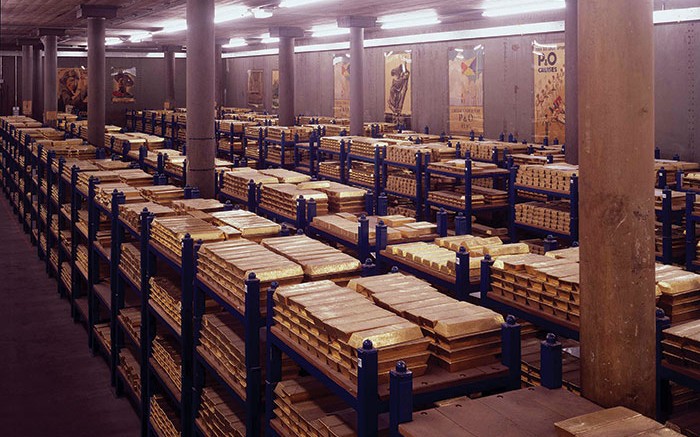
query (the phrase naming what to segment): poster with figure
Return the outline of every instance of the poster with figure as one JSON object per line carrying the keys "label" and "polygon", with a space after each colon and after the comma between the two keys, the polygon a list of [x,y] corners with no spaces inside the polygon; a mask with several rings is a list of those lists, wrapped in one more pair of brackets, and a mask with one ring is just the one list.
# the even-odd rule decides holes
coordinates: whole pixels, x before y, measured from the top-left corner
{"label": "poster with figure", "polygon": [[334,85],[334,117],[339,118],[350,118],[350,54],[346,54],[333,57]]}
{"label": "poster with figure", "polygon": [[263,103],[263,70],[248,70],[247,96],[248,98],[248,106],[252,107],[257,109],[262,107]]}
{"label": "poster with figure", "polygon": [[134,103],[135,101],[134,89],[136,81],[136,67],[128,68],[119,68],[111,67],[112,92],[111,99],[112,103]]}
{"label": "poster with figure", "polygon": [[449,131],[453,134],[467,134],[473,130],[476,135],[482,135],[484,131],[483,78],[484,50],[482,44],[474,47],[456,48],[450,49],[448,55],[449,93]]}
{"label": "poster with figure", "polygon": [[412,110],[411,91],[412,59],[410,50],[404,51],[392,51],[384,53],[385,59],[385,119],[390,122],[401,123],[410,128],[410,118]]}
{"label": "poster with figure", "polygon": [[275,110],[279,109],[279,70],[275,68],[272,72],[272,109]]}
{"label": "poster with figure", "polygon": [[57,75],[57,94],[58,103],[57,107],[59,112],[65,112],[67,106],[72,108],[74,112],[87,112],[88,73],[86,67],[80,67],[58,68]]}
{"label": "poster with figure", "polygon": [[535,142],[541,143],[546,135],[551,143],[557,138],[561,145],[565,142],[565,55],[564,44],[539,44],[536,40],[533,44],[534,64],[534,90]]}

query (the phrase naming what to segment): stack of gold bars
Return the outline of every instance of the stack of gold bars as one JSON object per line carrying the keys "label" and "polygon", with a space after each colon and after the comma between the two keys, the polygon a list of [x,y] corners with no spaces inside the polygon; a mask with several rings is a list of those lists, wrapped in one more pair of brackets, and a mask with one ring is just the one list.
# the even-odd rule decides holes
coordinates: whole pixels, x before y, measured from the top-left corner
{"label": "stack of gold bars", "polygon": [[414,142],[426,143],[435,142],[440,142],[441,136],[439,135],[420,133],[413,131],[407,131],[405,130],[401,132],[393,132],[385,134],[383,138],[390,140],[415,143]]}
{"label": "stack of gold bars", "polygon": [[120,310],[118,317],[127,331],[129,332],[134,339],[140,339],[141,317],[141,312],[139,307],[128,307]]}
{"label": "stack of gold bars", "polygon": [[181,372],[181,361],[180,346],[177,341],[170,336],[166,336],[156,335],[152,343],[152,358],[159,369],[165,373],[164,377],[166,383],[171,382],[175,389],[175,394],[180,393],[182,389]]}
{"label": "stack of gold bars", "polygon": [[179,331],[182,323],[181,314],[182,307],[181,302],[182,293],[179,284],[177,284],[175,279],[165,276],[151,276],[149,280],[151,291],[150,297],[151,305],[157,312],[161,313],[161,317],[172,320],[171,325]]}
{"label": "stack of gold bars", "polygon": [[257,170],[245,167],[233,169],[224,173],[224,184],[222,190],[223,193],[241,199],[248,199],[248,185],[251,180],[257,185],[277,184],[279,181],[276,177],[263,174]]}
{"label": "stack of gold bars", "polygon": [[300,142],[308,142],[311,134],[313,132],[313,128],[306,126],[295,126],[291,127],[273,126],[267,127],[267,138],[272,140],[281,141],[284,134],[284,142],[291,142],[295,141]]}
{"label": "stack of gold bars", "polygon": [[221,297],[229,302],[235,307],[244,311],[245,297],[245,281],[253,271],[261,282],[261,311],[265,312],[266,295],[265,291],[272,281],[276,281],[281,284],[295,284],[302,281],[304,274],[302,267],[282,256],[246,239],[241,239],[217,243],[209,243],[202,245],[198,253],[197,276]]}
{"label": "stack of gold bars", "polygon": [[149,201],[163,205],[169,205],[173,200],[184,199],[184,193],[183,189],[172,185],[159,185],[157,186],[140,187],[141,195]]}
{"label": "stack of gold bars", "polygon": [[322,129],[325,129],[325,135],[332,136],[339,136],[350,131],[350,126],[343,124],[334,124],[324,124]]}
{"label": "stack of gold bars", "polygon": [[328,198],[328,208],[329,212],[335,212],[358,213],[364,211],[366,190],[361,188],[353,187],[335,182],[329,181],[313,181],[309,182],[304,182],[297,185],[299,189],[305,189],[316,190],[326,194]]}
{"label": "stack of gold bars", "polygon": [[348,170],[348,181],[351,183],[371,188],[374,188],[376,175],[374,173],[374,164],[365,162],[352,161]]}
{"label": "stack of gold bars", "polygon": [[150,398],[150,421],[156,430],[159,437],[179,437],[181,434],[181,424],[178,414],[168,402],[163,395],[155,394]]}
{"label": "stack of gold bars", "polygon": [[104,323],[99,323],[94,325],[93,329],[96,336],[98,340],[103,346],[107,351],[111,351],[111,333],[109,321]]}
{"label": "stack of gold bars", "polygon": [[88,193],[89,183],[90,178],[94,178],[95,183],[99,182],[100,184],[115,183],[121,182],[120,181],[118,172],[110,171],[92,171],[90,172],[86,171],[82,171],[78,173],[77,188],[81,191],[86,194]]}
{"label": "stack of gold bars", "polygon": [[122,182],[98,184],[95,187],[95,201],[99,203],[109,210],[111,210],[111,204],[113,191],[116,190],[124,195],[126,203],[138,203],[143,201],[139,190],[136,188]]}
{"label": "stack of gold bars", "polygon": [[657,266],[656,281],[656,288],[658,300],[657,306],[662,309],[674,324],[680,323],[700,318],[700,275],[686,271],[674,266]]}
{"label": "stack of gold bars", "polygon": [[153,220],[151,231],[151,237],[153,241],[158,243],[172,255],[179,259],[181,256],[182,241],[188,233],[194,241],[213,242],[225,240],[224,232],[212,225],[200,219],[189,216],[175,216],[173,217],[159,217]]}
{"label": "stack of gold bars", "polygon": [[300,188],[298,185],[290,184],[269,184],[262,187],[260,199],[260,206],[264,208],[291,220],[296,220],[297,212],[297,201],[301,197],[307,200],[312,199],[316,200],[317,215],[328,215],[328,197],[325,193],[316,190]]}
{"label": "stack of gold bars", "polygon": [[98,171],[101,169],[92,162],[84,160],[71,159],[67,160],[64,166],[62,176],[67,182],[71,182],[72,167],[77,166],[80,172],[91,172]]}
{"label": "stack of gold bars", "polygon": [[663,357],[670,363],[674,365],[691,369],[694,371],[700,371],[700,320],[697,319],[674,326],[663,331],[663,338],[662,345]]}
{"label": "stack of gold bars", "polygon": [[[464,176],[466,167],[467,160],[463,159],[452,159],[447,161],[435,162],[431,162],[428,166],[429,169],[453,174],[456,176]],[[495,164],[475,161],[471,161],[471,167],[472,175],[507,175],[508,171],[503,169],[498,168]]]}
{"label": "stack of gold bars", "polygon": [[326,363],[322,371],[350,381],[349,386],[356,386],[358,369],[357,349],[362,347],[363,341],[370,340],[378,351],[378,375],[380,383],[388,382],[388,372],[394,368],[397,360],[404,360],[415,376],[423,375],[427,369],[430,339],[424,336],[419,326],[388,311],[379,307],[351,289],[341,287],[328,280],[280,287],[274,295],[274,319],[281,335],[288,344],[292,344]]}
{"label": "stack of gold bars", "polygon": [[[536,154],[515,154],[510,156],[513,158],[513,164],[518,166],[527,165],[545,165],[549,163],[548,158],[549,154],[544,155],[535,153]],[[563,154],[559,153],[552,156],[552,163],[564,163],[565,157]]]}
{"label": "stack of gold bars", "polygon": [[[275,404],[274,413],[276,417],[271,421],[271,425],[277,434],[283,437],[312,436],[337,437],[349,437],[357,435],[356,428],[357,419],[355,411],[351,409],[342,400],[331,393],[317,380],[310,376],[306,376],[294,379],[280,381],[275,388]],[[380,435],[384,435],[388,430],[388,421],[379,419]]]}
{"label": "stack of gold bars", "polygon": [[387,143],[381,139],[379,139],[368,137],[352,137],[350,148],[350,153],[357,156],[361,156],[374,159],[375,157],[375,152],[379,152],[380,156],[384,156]]}
{"label": "stack of gold bars", "polygon": [[202,323],[197,351],[211,366],[222,370],[218,372],[234,389],[241,398],[245,400],[246,383],[244,328],[238,320],[231,314],[226,312],[215,314],[205,314],[202,319]]}
{"label": "stack of gold bars", "polygon": [[243,210],[232,210],[228,211],[215,212],[211,214],[214,219],[214,223],[218,226],[229,226],[239,231],[242,237],[256,241],[266,237],[277,236],[281,229],[280,225],[268,219],[259,216],[251,212]]}
{"label": "stack of gold bars", "polygon": [[341,165],[339,161],[323,161],[318,163],[318,171],[319,175],[323,177],[327,177],[335,179],[341,179]]}
{"label": "stack of gold bars", "polygon": [[121,348],[119,355],[119,364],[118,366],[122,373],[127,383],[138,398],[140,399],[141,389],[140,366],[139,362],[129,348]]}
{"label": "stack of gold bars", "polygon": [[656,421],[624,407],[615,407],[579,416],[554,423],[558,437],[606,436],[653,436],[651,435],[673,437],[682,435]]}
{"label": "stack of gold bars", "polygon": [[332,136],[328,135],[330,136],[325,136],[320,139],[319,151],[326,151],[338,154],[341,152],[341,143],[344,143],[346,153],[349,149],[350,141],[361,137],[353,136]]}
{"label": "stack of gold bars", "polygon": [[60,268],[61,281],[63,282],[63,286],[66,287],[68,293],[72,295],[72,270],[69,262],[62,262]]}
{"label": "stack of gold bars", "polygon": [[[658,173],[661,168],[665,169],[667,173],[667,185],[672,187],[675,186],[676,178],[676,174],[679,170],[685,173],[700,170],[700,164],[695,162],[678,161],[674,160],[656,159],[654,167],[655,171],[654,177],[657,185],[658,185]],[[657,186],[657,188],[664,188],[666,187]]]}
{"label": "stack of gold bars", "polygon": [[329,279],[337,283],[346,283],[350,279],[359,275],[361,268],[361,264],[357,259],[319,241],[304,235],[270,238],[262,240],[261,245],[301,265],[304,271],[306,281]]}
{"label": "stack of gold bars", "polygon": [[262,175],[270,176],[276,178],[279,183],[296,184],[311,181],[311,176],[297,172],[284,169],[264,169],[259,171]]}
{"label": "stack of gold bars", "polygon": [[[88,268],[88,250],[86,245],[82,244],[78,244],[76,250],[76,263],[77,267],[82,270],[85,276],[87,276]],[[45,248],[45,241],[44,243],[44,250]],[[42,236],[44,234],[39,234]]]}
{"label": "stack of gold bars", "polygon": [[679,189],[687,190],[691,190],[700,191],[700,172],[695,171],[693,172],[684,173],[682,180],[682,187]]}
{"label": "stack of gold bars", "polygon": [[[466,197],[463,191],[437,190],[439,191],[430,191],[428,194],[428,200],[438,204],[461,209],[465,208]],[[482,206],[486,204],[485,196],[476,192],[473,186],[473,191],[471,197],[471,203],[472,207]]]}
{"label": "stack of gold bars", "polygon": [[202,388],[201,401],[201,405],[199,409],[199,416],[195,421],[205,437],[216,436],[239,437],[246,437],[244,411],[238,402],[236,402],[226,390],[219,386],[212,386]]}
{"label": "stack of gold bars", "polygon": [[118,173],[120,181],[129,185],[133,187],[141,187],[151,185],[153,184],[153,176],[140,169],[122,169],[120,170],[114,170]]}
{"label": "stack of gold bars", "polygon": [[240,134],[245,132],[246,127],[250,126],[254,126],[254,123],[249,121],[232,120],[226,119],[218,120],[217,121],[219,124],[219,130],[223,133],[230,134],[228,133]]}
{"label": "stack of gold bars", "polygon": [[[524,331],[521,346],[521,380],[524,386],[529,387],[536,387],[541,386],[542,379],[541,344],[542,340],[534,336],[526,338]],[[562,345],[562,387],[580,396],[581,392],[581,383],[580,360],[579,356],[571,354],[581,345],[576,341],[564,338],[558,338]]]}
{"label": "stack of gold bars", "polygon": [[[342,213],[319,217],[315,217],[312,222],[315,227],[329,233],[339,237],[344,240],[356,243],[358,242],[358,224],[357,217],[351,214]],[[369,216],[369,243],[374,245],[376,234],[376,225],[379,220],[376,216]],[[401,232],[391,227],[387,227],[387,234],[388,241],[399,241],[403,238]],[[414,221],[416,219],[409,219]]]}
{"label": "stack of gold bars", "polygon": [[562,201],[540,202],[532,202],[520,203],[515,205],[515,219],[516,223],[565,234],[569,234],[570,230],[571,209],[569,200],[560,200]]}
{"label": "stack of gold bars", "polygon": [[465,302],[458,301],[441,293],[426,282],[411,276],[396,273],[350,280],[348,287],[372,300],[375,304],[419,325],[432,341],[430,348],[434,362],[451,372],[498,363],[501,350],[501,332],[502,316],[490,310]]}
{"label": "stack of gold bars", "polygon": [[[673,224],[671,226],[671,255],[673,259],[680,259],[685,257],[685,226]],[[663,256],[663,223],[656,221],[655,224],[655,252],[657,257]]]}
{"label": "stack of gold bars", "polygon": [[215,199],[210,199],[197,198],[193,199],[182,199],[173,201],[170,206],[176,211],[178,215],[181,215],[191,211],[200,211],[206,213],[211,213],[221,211],[223,210],[225,205]]}
{"label": "stack of gold bars", "polygon": [[560,164],[534,165],[524,165],[519,167],[516,177],[516,185],[519,185],[564,193],[570,192],[570,181],[572,176],[577,175],[579,171],[578,166],[566,164]]}
{"label": "stack of gold bars", "polygon": [[120,217],[134,229],[140,232],[140,215],[143,211],[145,209],[156,217],[164,217],[177,215],[176,213],[172,208],[152,202],[144,202],[138,203],[120,205],[119,210]]}
{"label": "stack of gold bars", "polygon": [[513,143],[494,141],[480,141],[460,140],[461,150],[464,152],[469,151],[471,158],[486,161],[494,161],[494,153],[496,154],[495,158],[499,161],[503,161],[508,154],[517,154],[527,152],[528,144]]}
{"label": "stack of gold bars", "polygon": [[417,183],[415,174],[408,170],[403,169],[391,171],[387,175],[387,181],[386,186],[387,190],[393,192],[409,196],[416,197],[417,195]]}
{"label": "stack of gold bars", "polygon": [[[131,168],[131,164],[128,162],[118,160],[108,159],[97,159],[92,161],[100,170],[109,171],[123,170]],[[57,168],[56,164],[54,167]]]}

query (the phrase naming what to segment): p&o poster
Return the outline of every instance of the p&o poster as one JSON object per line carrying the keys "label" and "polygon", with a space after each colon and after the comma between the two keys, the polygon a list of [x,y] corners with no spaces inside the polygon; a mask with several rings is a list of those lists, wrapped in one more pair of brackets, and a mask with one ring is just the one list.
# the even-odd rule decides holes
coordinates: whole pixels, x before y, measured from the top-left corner
{"label": "p&o poster", "polygon": [[401,123],[410,129],[410,119],[412,111],[411,90],[412,60],[410,49],[405,51],[392,51],[384,53],[385,59],[385,118],[387,122]]}
{"label": "p&o poster", "polygon": [[116,68],[112,67],[111,75],[113,92],[112,90],[111,99],[112,103],[131,103],[135,102],[134,88],[136,81],[136,68],[134,67],[126,69],[124,68]]}
{"label": "p&o poster", "polygon": [[263,70],[248,70],[247,93],[248,106],[255,108],[261,108],[263,103]]}
{"label": "p&o poster", "polygon": [[550,144],[557,138],[562,145],[565,141],[565,52],[563,44],[540,44],[535,41],[533,45],[534,61],[534,92],[535,142],[541,143],[546,135]]}
{"label": "p&o poster", "polygon": [[272,109],[275,110],[279,109],[279,69],[273,69],[272,72]]}
{"label": "p&o poster", "polygon": [[484,52],[482,44],[474,47],[454,48],[449,50],[448,57],[449,85],[449,132],[455,134],[468,134],[472,129],[477,136],[484,133],[483,77]]}
{"label": "p&o poster", "polygon": [[[57,94],[58,103],[57,107],[59,112],[87,112],[88,73],[86,67],[70,67],[68,68],[58,68],[57,75]],[[52,114],[54,118],[56,114]]]}
{"label": "p&o poster", "polygon": [[334,88],[334,117],[339,118],[349,118],[350,114],[350,61],[349,54],[345,55],[333,56]]}

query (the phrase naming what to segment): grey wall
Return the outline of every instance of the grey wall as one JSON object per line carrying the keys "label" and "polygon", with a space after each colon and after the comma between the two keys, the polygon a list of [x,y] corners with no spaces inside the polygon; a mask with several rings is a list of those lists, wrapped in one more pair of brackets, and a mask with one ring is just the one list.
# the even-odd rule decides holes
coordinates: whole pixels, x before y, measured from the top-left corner
{"label": "grey wall", "polygon": [[[370,121],[384,120],[384,51],[411,49],[413,62],[412,90],[413,128],[418,129],[428,126],[432,132],[448,131],[448,83],[447,60],[448,48],[480,44],[485,45],[484,85],[485,129],[487,137],[495,138],[502,132],[512,132],[520,138],[533,138],[534,98],[532,40],[547,43],[564,42],[563,33],[452,42],[420,44],[366,49],[364,78],[365,88],[365,120]],[[682,159],[700,161],[700,149],[698,129],[700,125],[700,110],[695,109],[700,97],[700,77],[697,66],[700,62],[700,23],[655,25],[656,53],[655,57],[656,71],[655,91],[656,99],[656,141],[665,158],[679,152]],[[296,73],[295,112],[313,115],[332,115],[333,99],[332,52],[295,54]],[[263,69],[265,82],[265,107],[271,109],[271,70],[277,67],[277,56],[228,59],[227,106],[246,106],[246,81],[248,69]]]}
{"label": "grey wall", "polygon": [[[0,57],[0,79],[2,79],[2,83],[0,83],[0,115],[11,115],[13,106],[19,106],[21,114],[22,91],[21,86],[22,68],[21,55],[15,56],[4,56]],[[17,78],[17,84],[14,83]],[[15,92],[17,98],[15,101]],[[15,67],[17,73],[15,75]]]}

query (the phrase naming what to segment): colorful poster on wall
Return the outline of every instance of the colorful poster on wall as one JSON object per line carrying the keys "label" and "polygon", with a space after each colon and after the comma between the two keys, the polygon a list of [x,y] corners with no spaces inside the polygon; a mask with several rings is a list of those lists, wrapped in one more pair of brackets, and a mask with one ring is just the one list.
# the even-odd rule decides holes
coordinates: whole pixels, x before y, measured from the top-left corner
{"label": "colorful poster on wall", "polygon": [[384,53],[385,59],[385,119],[389,122],[404,124],[408,128],[410,128],[410,118],[412,109],[411,94],[411,85],[412,65],[411,50],[405,51],[392,51]]}
{"label": "colorful poster on wall", "polygon": [[248,70],[247,97],[248,95],[248,106],[256,108],[262,107],[263,103],[263,70]]}
{"label": "colorful poster on wall", "polygon": [[339,118],[350,118],[350,58],[349,54],[333,56],[334,86],[334,117]]}
{"label": "colorful poster on wall", "polygon": [[134,89],[136,81],[136,67],[128,68],[119,68],[111,67],[112,92],[111,99],[112,103],[134,103],[135,101]]}
{"label": "colorful poster on wall", "polygon": [[65,112],[68,110],[71,112],[87,112],[88,73],[86,68],[82,67],[71,67],[69,68],[58,68],[57,73],[58,112]]}
{"label": "colorful poster on wall", "polygon": [[272,72],[272,108],[275,110],[279,109],[279,70],[275,69]]}
{"label": "colorful poster on wall", "polygon": [[533,45],[534,61],[534,105],[535,127],[535,142],[541,143],[545,136],[549,138],[550,145],[556,138],[562,145],[565,141],[565,55],[564,44],[540,44],[535,41]]}
{"label": "colorful poster on wall", "polygon": [[474,47],[456,48],[450,49],[448,54],[449,88],[449,131],[453,134],[468,134],[473,130],[476,135],[482,135],[484,131],[483,78],[484,51],[482,44]]}

